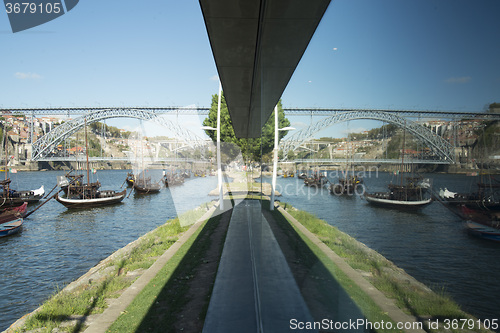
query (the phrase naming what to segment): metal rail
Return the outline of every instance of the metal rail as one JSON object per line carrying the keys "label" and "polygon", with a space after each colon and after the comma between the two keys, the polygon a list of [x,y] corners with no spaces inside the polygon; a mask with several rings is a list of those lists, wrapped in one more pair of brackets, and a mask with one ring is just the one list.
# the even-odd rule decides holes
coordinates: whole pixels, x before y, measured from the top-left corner
{"label": "metal rail", "polygon": [[[483,111],[472,112],[470,111],[463,112],[459,111],[433,110],[384,109],[352,108],[316,108],[307,107],[303,108],[283,108],[284,112],[288,115],[301,116],[330,116],[334,113],[353,112],[358,111],[394,113],[412,118],[434,118],[441,119],[446,118],[473,119],[471,118],[483,119],[500,120],[500,114],[496,113],[487,113]],[[204,115],[208,115],[210,108],[208,107],[188,106],[184,107],[175,106],[159,107],[145,107],[141,106],[133,107],[70,107],[26,108],[4,108],[0,109],[0,113],[18,113],[28,116],[35,115],[81,115],[96,111],[109,110],[141,110],[158,114]]]}

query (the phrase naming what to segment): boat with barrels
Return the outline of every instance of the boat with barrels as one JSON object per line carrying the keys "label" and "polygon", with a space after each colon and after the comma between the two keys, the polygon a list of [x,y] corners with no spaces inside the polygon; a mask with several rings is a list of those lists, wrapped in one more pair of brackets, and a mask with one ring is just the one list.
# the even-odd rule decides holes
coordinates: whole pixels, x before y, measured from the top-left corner
{"label": "boat with barrels", "polygon": [[128,172],[130,173],[127,173],[126,179],[125,181],[128,187],[133,187],[135,180],[135,176],[132,172]]}
{"label": "boat with barrels", "polygon": [[[61,186],[66,195],[64,196],[59,196],[59,193],[56,193],[55,198],[58,202],[69,208],[88,208],[115,204],[119,203],[125,198],[126,190],[120,192],[111,190],[100,190],[101,185],[99,181],[95,182],[90,182],[90,174],[88,152],[88,145],[86,125],[86,118],[85,120],[85,136],[86,158],[86,163],[87,183],[83,183],[83,175],[78,175],[70,176],[71,182],[68,182],[67,187]],[[66,181],[68,178],[68,173],[66,176]]]}
{"label": "boat with barrels", "polygon": [[361,177],[355,175],[350,177],[348,176],[341,178],[339,178],[337,183],[332,183],[329,188],[332,195],[347,195],[351,196],[355,194],[355,193],[359,193],[358,187],[362,186],[363,181]]}
{"label": "boat with barrels", "polygon": [[450,206],[455,207],[465,206],[471,209],[476,209],[488,211],[500,211],[500,183],[495,183],[490,180],[490,182],[481,182],[477,183],[477,189],[474,191],[463,193],[459,193],[450,191],[446,188],[439,191],[439,197],[442,201]]}
{"label": "boat with barrels", "polygon": [[182,175],[174,173],[169,173],[164,175],[163,180],[166,187],[176,186],[184,184],[185,179]]}
{"label": "boat with barrels", "polygon": [[432,202],[432,198],[427,195],[428,184],[427,180],[420,180],[414,177],[408,177],[406,183],[397,185],[389,183],[387,192],[364,193],[364,197],[367,202],[373,205],[391,208],[410,209],[417,209],[425,207]]}
{"label": "boat with barrels", "polygon": [[136,192],[136,193],[143,194],[149,194],[156,193],[160,192],[161,188],[161,183],[152,181],[151,177],[143,178],[145,177],[139,177],[134,183],[133,187]]}
{"label": "boat with barrels", "polygon": [[8,177],[4,180],[0,181],[0,190],[1,188],[0,197],[0,208],[21,206],[25,202],[29,204],[38,202],[42,199],[45,193],[44,187],[43,185],[39,188],[35,190],[23,190],[19,191],[11,189],[10,185],[11,181]]}
{"label": "boat with barrels", "polygon": [[322,187],[328,183],[328,181],[327,177],[321,174],[314,174],[310,177],[308,177],[304,179],[304,185],[311,187]]}
{"label": "boat with barrels", "polygon": [[55,199],[66,207],[69,208],[88,208],[116,204],[120,202],[124,199],[126,194],[126,190],[119,192],[111,190],[96,191],[92,193],[92,192],[84,190],[80,195],[73,195],[62,197],[56,195]]}
{"label": "boat with barrels", "polygon": [[398,172],[400,175],[399,180],[400,178],[399,184],[389,184],[387,192],[364,193],[364,197],[368,203],[377,206],[400,209],[415,210],[422,208],[428,205],[432,202],[432,197],[427,192],[431,187],[431,183],[428,178],[424,178],[419,175],[415,176],[414,175],[404,178],[404,167],[405,145],[405,131],[403,131],[403,139],[401,153],[401,164]]}

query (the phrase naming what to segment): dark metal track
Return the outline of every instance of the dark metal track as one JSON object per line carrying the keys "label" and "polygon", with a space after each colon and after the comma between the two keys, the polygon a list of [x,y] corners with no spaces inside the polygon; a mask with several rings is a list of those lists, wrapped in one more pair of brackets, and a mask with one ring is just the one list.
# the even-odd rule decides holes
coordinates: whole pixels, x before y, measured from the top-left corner
{"label": "dark metal track", "polygon": [[[500,114],[496,113],[487,113],[482,111],[474,112],[447,111],[431,110],[379,109],[339,108],[284,108],[285,113],[289,116],[330,116],[336,113],[359,111],[367,111],[393,113],[406,117],[415,118],[460,119],[468,119],[475,118],[495,120],[500,120]],[[68,107],[46,108],[6,108],[0,109],[0,113],[21,113],[25,115],[80,115],[99,110],[139,110],[151,112],[159,114],[208,115],[210,108],[206,107],[180,107],[176,106],[158,107],[137,107]]]}

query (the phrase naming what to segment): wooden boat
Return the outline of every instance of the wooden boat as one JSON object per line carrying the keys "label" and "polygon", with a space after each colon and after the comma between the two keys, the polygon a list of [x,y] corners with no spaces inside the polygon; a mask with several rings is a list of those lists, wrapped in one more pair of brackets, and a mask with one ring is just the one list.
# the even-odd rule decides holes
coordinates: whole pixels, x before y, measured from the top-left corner
{"label": "wooden boat", "polygon": [[0,207],[13,207],[23,205],[23,203],[35,203],[42,199],[45,193],[43,184],[39,189],[33,190],[27,190],[17,191],[10,188],[11,179],[7,179],[0,182],[0,187],[2,188],[2,192],[0,195]]}
{"label": "wooden boat", "polygon": [[71,182],[68,184],[65,197],[61,197],[57,194],[55,195],[55,199],[66,207],[69,208],[89,208],[98,206],[111,205],[121,202],[124,198],[126,194],[126,190],[120,192],[109,190],[100,190],[101,185],[99,181],[92,183],[90,181],[90,174],[88,154],[88,145],[86,125],[86,118],[85,121],[85,137],[86,155],[87,183],[83,183],[83,175],[75,175]]}
{"label": "wooden boat", "polygon": [[0,224],[0,237],[4,237],[12,235],[17,233],[21,231],[22,230],[23,220],[22,218],[19,218],[3,224]]}
{"label": "wooden boat", "polygon": [[328,180],[325,176],[316,174],[311,177],[305,178],[304,181],[304,185],[311,187],[323,187],[326,183],[327,185]]}
{"label": "wooden boat", "polygon": [[144,153],[142,135],[141,137],[141,163],[139,169],[140,171],[135,178],[133,188],[136,193],[141,194],[149,194],[158,193],[161,189],[161,181],[156,182],[152,181],[151,176],[146,177],[146,172],[148,171],[145,166],[144,159]]}
{"label": "wooden boat", "polygon": [[17,191],[10,188],[11,180],[8,176],[8,149],[6,131],[4,131],[4,135],[3,139],[5,160],[4,170],[5,176],[4,180],[0,181],[0,187],[2,191],[0,195],[0,209],[2,208],[22,206],[25,202],[30,203],[35,203],[42,199],[45,193],[43,185],[37,190],[29,190]]}
{"label": "wooden boat", "polygon": [[27,206],[28,204],[29,203],[25,202],[20,206],[16,207],[5,208],[0,211],[0,224],[1,224],[20,218],[24,217],[25,214],[27,210]]}
{"label": "wooden boat", "polygon": [[361,185],[363,182],[361,178],[357,176],[352,176],[354,177],[339,178],[338,183],[332,184],[330,186],[330,193],[333,195],[347,195],[351,196],[357,193],[357,187]]}
{"label": "wooden boat", "polygon": [[499,242],[500,242],[500,229],[487,226],[486,226],[482,224],[470,221],[465,222],[465,226],[467,230],[471,235],[492,241]]}
{"label": "wooden boat", "polygon": [[197,177],[205,177],[206,175],[207,174],[203,171],[201,170],[197,170],[194,172],[194,176]]}
{"label": "wooden boat", "polygon": [[421,179],[417,177],[408,177],[406,183],[397,185],[391,184],[388,185],[389,192],[364,193],[364,197],[370,204],[392,208],[411,209],[418,209],[428,205],[432,202],[432,198],[426,194],[429,187],[428,180],[426,179]]}
{"label": "wooden boat", "polygon": [[160,192],[161,188],[161,184],[160,182],[156,182],[156,183],[151,181],[151,178],[146,178],[144,179],[138,178],[134,184],[134,190],[138,193],[143,194],[156,193]]}
{"label": "wooden boat", "polygon": [[398,185],[392,184],[388,185],[389,192],[364,193],[364,197],[370,204],[389,208],[393,208],[410,210],[414,210],[422,208],[426,206],[432,202],[432,197],[427,196],[427,191],[430,187],[430,181],[421,177],[406,177],[406,181],[403,181],[403,170],[405,146],[405,132],[403,132],[403,139],[401,159],[401,167],[399,171],[400,177],[400,181]]}
{"label": "wooden boat", "polygon": [[164,176],[163,180],[166,187],[175,186],[181,185],[184,184],[184,177],[180,176],[182,175],[172,174],[168,174]]}
{"label": "wooden boat", "polygon": [[472,209],[479,209],[489,211],[500,211],[500,188],[499,184],[494,184],[478,183],[476,191],[468,193],[459,193],[450,191],[446,188],[440,190],[438,195],[443,202],[451,206],[465,206]]}
{"label": "wooden boat", "polygon": [[87,182],[86,185],[83,180],[84,176],[83,174],[71,175],[69,173],[64,176],[58,176],[58,186],[62,189],[65,194],[70,196],[83,194],[82,193],[87,191],[87,196],[94,192],[98,191],[101,186],[100,182],[98,181],[90,183],[90,186]]}
{"label": "wooden boat", "polygon": [[[337,183],[331,183],[329,190],[332,195],[346,195],[351,196],[355,194],[357,189],[357,186],[363,183],[363,179],[354,173],[354,167],[352,162],[353,154],[353,149],[350,140],[346,151],[348,155],[345,169],[342,173],[343,177],[339,177]],[[352,168],[351,175],[353,176],[349,176],[349,172]],[[364,189],[360,192],[364,194]]]}
{"label": "wooden boat", "polygon": [[459,216],[463,219],[487,226],[493,228],[500,229],[500,211],[489,211],[479,208],[471,208],[465,205],[463,205],[458,207]]}
{"label": "wooden boat", "polygon": [[307,178],[307,174],[305,173],[300,173],[298,176],[299,179],[306,179]]}
{"label": "wooden boat", "polygon": [[432,198],[423,198],[417,199],[405,200],[399,195],[394,196],[394,192],[378,192],[370,194],[365,193],[364,197],[367,201],[369,203],[373,205],[385,207],[389,208],[408,209],[419,209],[424,207],[432,202]]}
{"label": "wooden boat", "polygon": [[135,176],[134,174],[129,172],[128,174],[127,172],[126,182],[128,187],[133,187],[135,180]]}
{"label": "wooden boat", "polygon": [[55,199],[66,207],[69,208],[88,208],[116,204],[120,202],[125,198],[126,194],[126,190],[119,192],[109,190],[99,191],[92,196],[88,197],[80,196],[82,197],[60,197],[56,195]]}

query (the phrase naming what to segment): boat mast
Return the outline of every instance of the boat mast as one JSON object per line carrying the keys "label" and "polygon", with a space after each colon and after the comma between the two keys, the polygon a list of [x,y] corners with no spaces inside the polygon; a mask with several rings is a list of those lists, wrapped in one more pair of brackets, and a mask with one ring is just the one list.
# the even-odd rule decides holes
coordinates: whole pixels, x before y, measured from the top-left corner
{"label": "boat mast", "polygon": [[141,146],[141,167],[142,171],[143,185],[144,189],[146,186],[145,170],[144,161],[144,154],[143,139],[143,135],[142,131],[143,129],[142,120],[140,120],[141,131],[140,131],[139,135]]}
{"label": "boat mast", "polygon": [[4,147],[5,161],[5,165],[4,169],[5,179],[6,181],[8,178],[8,173],[7,169],[8,163],[8,155],[7,140],[6,131],[7,133],[6,127],[6,123],[4,123],[3,134]]}
{"label": "boat mast", "polygon": [[[90,186],[89,165],[88,146],[87,131],[87,127],[86,116],[84,119],[85,141],[86,153],[86,159],[87,177],[87,186]],[[85,187],[84,189],[84,198],[85,196]]]}
{"label": "boat mast", "polygon": [[8,143],[7,128],[6,123],[5,121],[3,131],[4,129],[4,144],[5,162],[5,166],[4,170],[5,176],[5,182],[3,191],[4,193],[4,197],[7,198],[10,196],[10,184],[9,186],[10,181],[8,178]]}
{"label": "boat mast", "polygon": [[404,123],[403,134],[403,139],[402,148],[401,161],[400,180],[400,185],[403,186],[403,178],[404,162],[405,146],[405,142],[406,124],[406,119]]}

